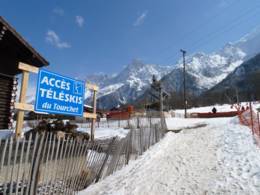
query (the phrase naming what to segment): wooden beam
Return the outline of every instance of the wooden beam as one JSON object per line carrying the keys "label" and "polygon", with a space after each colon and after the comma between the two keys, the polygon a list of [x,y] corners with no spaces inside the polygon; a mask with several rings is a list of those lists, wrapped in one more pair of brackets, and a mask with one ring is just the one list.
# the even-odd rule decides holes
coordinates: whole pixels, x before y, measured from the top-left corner
{"label": "wooden beam", "polygon": [[35,67],[31,65],[20,62],[18,66],[19,69],[25,71],[35,73],[37,74],[39,72],[39,68]]}
{"label": "wooden beam", "polygon": [[96,85],[88,83],[86,83],[86,88],[88,88],[90,90],[98,91],[99,89],[100,88]]}
{"label": "wooden beam", "polygon": [[89,118],[93,119],[94,117],[94,119],[98,116],[96,114],[92,113],[84,112],[83,117],[85,118]]}
{"label": "wooden beam", "polygon": [[[92,118],[91,127],[91,141],[94,141],[95,129],[96,118]],[[97,92],[98,91],[94,90],[93,95],[93,114],[96,114],[96,98]]]}
{"label": "wooden beam", "polygon": [[34,106],[30,104],[22,103],[15,103],[15,109],[16,109],[24,111],[34,111]]}
{"label": "wooden beam", "polygon": [[[22,76],[22,81],[21,88],[20,92],[19,103],[25,103],[26,101],[26,94],[28,86],[29,76],[29,72],[27,71],[23,71]],[[24,111],[19,110],[18,112],[17,119],[15,135],[16,137],[17,138],[21,136],[21,132],[23,127],[24,115]]]}

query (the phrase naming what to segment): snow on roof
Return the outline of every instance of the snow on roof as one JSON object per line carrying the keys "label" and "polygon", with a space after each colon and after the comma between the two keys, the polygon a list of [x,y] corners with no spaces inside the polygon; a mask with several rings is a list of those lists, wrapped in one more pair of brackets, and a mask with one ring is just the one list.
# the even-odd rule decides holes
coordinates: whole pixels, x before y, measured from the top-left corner
{"label": "snow on roof", "polygon": [[89,108],[94,108],[92,106],[85,104],[84,103],[84,107]]}

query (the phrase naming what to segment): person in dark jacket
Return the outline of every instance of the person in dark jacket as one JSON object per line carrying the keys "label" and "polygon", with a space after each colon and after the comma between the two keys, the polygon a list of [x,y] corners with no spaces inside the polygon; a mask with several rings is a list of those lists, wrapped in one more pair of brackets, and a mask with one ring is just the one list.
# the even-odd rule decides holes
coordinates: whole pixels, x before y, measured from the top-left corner
{"label": "person in dark jacket", "polygon": [[212,112],[215,114],[217,111],[218,110],[214,107],[213,106]]}

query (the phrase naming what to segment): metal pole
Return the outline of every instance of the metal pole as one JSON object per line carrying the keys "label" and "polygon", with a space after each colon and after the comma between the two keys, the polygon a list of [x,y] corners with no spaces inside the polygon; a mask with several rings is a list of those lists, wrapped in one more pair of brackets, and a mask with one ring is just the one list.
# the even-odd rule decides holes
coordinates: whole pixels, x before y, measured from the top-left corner
{"label": "metal pole", "polygon": [[250,104],[250,113],[251,123],[252,133],[254,134],[255,133],[254,130],[253,117],[252,104],[251,100],[249,106]]}
{"label": "metal pole", "polygon": [[259,112],[257,112],[257,116],[258,126],[258,136],[260,136],[260,123],[259,116]]}
{"label": "metal pole", "polygon": [[160,95],[159,93],[160,97],[160,116],[161,128],[165,127],[164,126],[163,121],[164,114],[163,111],[164,106],[163,103],[163,97],[162,88],[160,85],[159,91]]}
{"label": "metal pole", "polygon": [[184,115],[186,119],[187,117],[187,107],[186,92],[186,70],[185,57],[186,51],[181,49],[180,51],[182,52],[183,56],[183,86],[184,102],[184,112],[185,110]]}

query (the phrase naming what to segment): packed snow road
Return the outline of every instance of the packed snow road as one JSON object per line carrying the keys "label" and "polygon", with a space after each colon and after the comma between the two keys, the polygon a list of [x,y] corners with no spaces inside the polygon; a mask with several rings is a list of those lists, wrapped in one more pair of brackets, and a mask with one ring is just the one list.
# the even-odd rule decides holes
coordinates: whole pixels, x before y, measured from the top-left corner
{"label": "packed snow road", "polygon": [[208,126],[195,129],[187,129],[178,134],[168,133],[163,140],[154,146],[136,161],[133,161],[127,166],[113,175],[94,185],[81,192],[80,194],[106,194],[131,195],[184,194],[221,194],[225,194],[229,195],[234,194],[260,194],[260,152],[254,143],[249,128],[239,125],[237,119],[233,118],[231,119],[206,119],[205,122]]}

